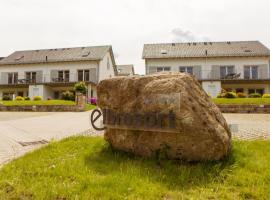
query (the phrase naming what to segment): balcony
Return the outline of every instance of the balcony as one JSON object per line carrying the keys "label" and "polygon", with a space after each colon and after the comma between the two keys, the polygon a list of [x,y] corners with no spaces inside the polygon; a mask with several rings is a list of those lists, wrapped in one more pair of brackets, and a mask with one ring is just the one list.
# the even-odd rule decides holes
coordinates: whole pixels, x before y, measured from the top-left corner
{"label": "balcony", "polygon": [[255,73],[251,73],[249,74],[242,72],[234,71],[230,73],[220,73],[220,71],[212,70],[199,70],[201,71],[197,71],[196,74],[192,74],[200,81],[207,81],[205,80],[213,81],[217,80],[222,81],[232,81],[236,80],[251,81],[270,80],[269,75],[269,73],[264,71],[265,70],[259,70]]}
{"label": "balcony", "polygon": [[63,86],[68,85],[72,85],[77,82],[82,81],[84,81],[88,83],[92,83],[97,84],[97,78],[96,74],[90,74],[84,75],[82,76],[77,73],[69,73],[62,76],[61,74],[60,76],[57,74],[52,76],[52,74],[40,74],[36,76],[32,77],[30,77],[18,78],[17,76],[14,78],[8,78],[8,76],[5,77],[6,74],[2,73],[1,79],[0,81],[0,85],[6,87],[28,87],[29,85],[36,84],[44,84],[54,86],[54,85],[58,86],[59,85]]}

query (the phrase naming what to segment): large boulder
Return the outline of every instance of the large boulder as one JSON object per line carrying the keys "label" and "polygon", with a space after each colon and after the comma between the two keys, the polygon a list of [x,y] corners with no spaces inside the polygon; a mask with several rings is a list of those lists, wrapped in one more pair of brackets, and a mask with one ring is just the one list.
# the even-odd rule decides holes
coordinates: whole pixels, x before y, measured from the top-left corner
{"label": "large boulder", "polygon": [[231,148],[231,133],[225,120],[218,108],[204,91],[198,81],[188,74],[169,72],[143,76],[119,77],[101,81],[98,86],[97,90],[98,98],[98,106],[103,110],[104,124],[106,125],[105,138],[114,148],[146,157],[156,156],[160,154],[165,155],[170,159],[179,159],[189,161],[197,161],[218,160],[224,158],[229,152]]}

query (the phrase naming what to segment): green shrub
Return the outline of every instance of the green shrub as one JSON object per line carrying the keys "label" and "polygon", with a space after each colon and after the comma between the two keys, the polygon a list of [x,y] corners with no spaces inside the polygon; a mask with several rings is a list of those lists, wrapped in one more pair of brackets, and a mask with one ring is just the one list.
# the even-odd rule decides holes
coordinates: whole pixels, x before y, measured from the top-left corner
{"label": "green shrub", "polygon": [[232,92],[227,92],[224,94],[224,98],[236,98],[237,97],[236,93]]}
{"label": "green shrub", "polygon": [[251,93],[253,94],[249,94],[249,98],[261,98],[262,97],[261,94],[257,93]]}
{"label": "green shrub", "polygon": [[30,97],[25,97],[24,100],[28,101],[29,99],[30,101]]}
{"label": "green shrub", "polygon": [[80,83],[76,83],[74,87],[75,91],[78,92],[83,93],[81,94],[86,94],[87,88],[86,84],[83,82],[78,82]]}
{"label": "green shrub", "polygon": [[38,101],[42,100],[42,97],[40,96],[34,96],[33,99],[34,101]]}
{"label": "green shrub", "polygon": [[248,96],[244,93],[240,92],[238,94],[237,92],[237,97],[240,98],[246,98]]}
{"label": "green shrub", "polygon": [[72,92],[68,91],[66,91],[61,94],[61,99],[64,100],[75,101],[75,96]]}
{"label": "green shrub", "polygon": [[264,98],[270,98],[270,94],[265,94],[261,97]]}
{"label": "green shrub", "polygon": [[10,96],[4,95],[2,98],[3,101],[11,101],[12,99]]}
{"label": "green shrub", "polygon": [[224,98],[224,94],[220,93],[217,95],[217,98]]}
{"label": "green shrub", "polygon": [[17,100],[15,101],[23,101],[25,99],[23,97],[19,96],[18,95],[15,99]]}

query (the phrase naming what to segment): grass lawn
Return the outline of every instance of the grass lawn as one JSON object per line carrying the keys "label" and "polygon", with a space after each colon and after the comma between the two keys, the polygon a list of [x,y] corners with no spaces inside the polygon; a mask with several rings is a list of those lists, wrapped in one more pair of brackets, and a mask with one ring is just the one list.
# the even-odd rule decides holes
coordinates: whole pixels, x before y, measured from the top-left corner
{"label": "grass lawn", "polygon": [[91,110],[96,108],[96,106],[95,105],[87,104],[86,103],[85,108],[86,111]]}
{"label": "grass lawn", "polygon": [[19,106],[36,105],[75,105],[75,102],[71,101],[59,100],[43,100],[37,101],[29,100],[25,100],[23,101],[0,101],[0,103],[6,106]]}
{"label": "grass lawn", "polygon": [[270,104],[270,98],[236,98],[232,99],[224,98],[215,98],[213,99],[214,103],[219,104],[241,104],[258,105],[262,105],[262,104],[266,105]]}
{"label": "grass lawn", "polygon": [[270,141],[234,141],[233,151],[229,158],[221,162],[195,163],[182,163],[179,161],[161,161],[160,163],[155,160],[144,159],[127,154],[114,151],[104,142],[103,138],[76,137],[66,139],[60,142],[54,142],[43,148],[14,161],[4,166],[0,171],[0,199],[120,199],[238,199],[270,199]]}

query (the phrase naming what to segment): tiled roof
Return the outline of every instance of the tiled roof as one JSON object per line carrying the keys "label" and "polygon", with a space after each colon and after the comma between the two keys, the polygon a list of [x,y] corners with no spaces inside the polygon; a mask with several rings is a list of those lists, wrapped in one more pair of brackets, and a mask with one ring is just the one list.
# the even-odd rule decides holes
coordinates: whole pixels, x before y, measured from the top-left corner
{"label": "tiled roof", "polygon": [[119,75],[134,75],[134,69],[133,65],[117,65],[118,76]]}
{"label": "tiled roof", "polygon": [[217,57],[243,57],[266,56],[270,56],[270,50],[259,41],[241,41],[237,42],[211,42],[189,43],[175,43],[153,44],[144,44],[143,57],[144,59],[151,58],[194,58]]}
{"label": "tiled roof", "polygon": [[4,57],[0,57],[0,60],[4,59]]}
{"label": "tiled roof", "polygon": [[78,61],[97,60],[101,60],[110,49],[111,51],[111,46],[94,46],[90,47],[85,47],[67,48],[49,49],[35,50],[17,51],[6,57],[0,61],[0,65],[11,64],[19,64],[40,63],[53,62],[74,61]]}

